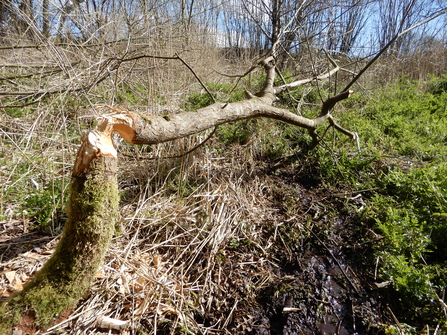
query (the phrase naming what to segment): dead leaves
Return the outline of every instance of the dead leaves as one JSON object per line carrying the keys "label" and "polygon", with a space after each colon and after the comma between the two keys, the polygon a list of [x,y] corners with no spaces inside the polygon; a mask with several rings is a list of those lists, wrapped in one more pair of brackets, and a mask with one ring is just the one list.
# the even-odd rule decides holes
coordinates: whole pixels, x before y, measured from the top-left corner
{"label": "dead leaves", "polygon": [[10,296],[13,292],[19,291],[23,289],[23,282],[19,275],[18,275],[16,271],[6,271],[2,273],[2,274],[6,280],[6,284],[2,289],[0,292],[0,298],[6,298]]}
{"label": "dead leaves", "polygon": [[6,299],[13,293],[22,290],[24,285],[30,278],[46,261],[51,253],[52,252],[43,252],[40,254],[30,251],[22,254],[17,258],[5,263],[0,263],[0,268],[3,269],[0,273],[0,299]]}

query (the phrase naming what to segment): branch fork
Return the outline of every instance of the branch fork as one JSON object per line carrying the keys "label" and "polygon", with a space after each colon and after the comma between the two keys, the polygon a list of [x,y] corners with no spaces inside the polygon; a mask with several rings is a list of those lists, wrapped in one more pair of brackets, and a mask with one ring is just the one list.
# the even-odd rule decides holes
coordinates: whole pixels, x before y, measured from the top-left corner
{"label": "branch fork", "polygon": [[172,115],[167,119],[161,116],[146,115],[107,105],[101,106],[107,108],[112,112],[101,115],[96,129],[91,132],[79,151],[72,174],[76,175],[88,168],[90,163],[100,156],[117,158],[117,154],[112,141],[112,132],[118,132],[126,142],[136,144],[154,144],[174,140],[200,132],[227,122],[259,117],[266,117],[276,119],[307,129],[313,140],[313,146],[317,145],[320,141],[315,131],[324,121],[329,120],[331,126],[352,139],[356,139],[356,134],[338,125],[330,114],[330,110],[340,101],[346,99],[353,94],[352,90],[346,91],[328,99],[323,103],[320,115],[315,119],[309,119],[292,113],[288,110],[274,107],[273,104],[277,99],[275,95],[287,86],[274,87],[276,72],[274,57],[270,56],[258,63],[263,66],[266,73],[266,79],[263,87],[259,93],[253,94],[246,92],[247,100],[223,104],[218,102],[193,112],[186,112]]}

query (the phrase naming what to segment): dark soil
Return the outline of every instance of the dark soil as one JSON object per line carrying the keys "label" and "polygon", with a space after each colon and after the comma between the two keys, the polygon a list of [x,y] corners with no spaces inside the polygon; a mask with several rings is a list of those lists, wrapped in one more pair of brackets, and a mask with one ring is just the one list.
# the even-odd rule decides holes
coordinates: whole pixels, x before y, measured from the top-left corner
{"label": "dark soil", "polygon": [[[315,170],[305,171],[299,169],[299,164],[280,162],[264,167],[257,167],[255,176],[265,182],[269,202],[274,214],[263,220],[260,240],[269,241],[267,251],[253,245],[248,241],[235,246],[229,245],[224,251],[213,275],[219,278],[219,286],[212,292],[208,292],[214,299],[203,296],[201,312],[197,311],[196,322],[205,333],[244,335],[338,334],[382,334],[380,324],[394,324],[392,317],[374,281],[374,260],[370,259],[374,242],[377,237],[358,214],[367,193],[355,193],[348,189],[330,189],[326,187],[315,163]],[[25,251],[39,253],[48,238],[37,233],[20,235],[20,226],[8,228],[8,232],[17,232],[8,238],[0,251],[3,261],[12,259]],[[166,322],[166,329],[158,325],[157,334],[183,333],[172,328],[170,323]],[[149,319],[141,318],[141,326],[149,332],[154,328]],[[246,177],[249,184],[252,175]],[[28,237],[34,243],[27,243]],[[246,264],[243,268],[237,264]]]}
{"label": "dark soil", "polygon": [[[310,334],[382,334],[378,325],[391,322],[381,312],[383,308],[380,296],[374,285],[368,258],[372,251],[367,249],[374,236],[361,222],[356,213],[363,204],[362,195],[352,193],[348,190],[333,190],[325,189],[318,179],[316,171],[309,171],[293,174],[291,168],[279,166],[267,169],[265,178],[268,178],[275,183],[271,193],[271,201],[279,210],[277,219],[284,222],[280,230],[282,245],[274,245],[276,257],[279,261],[278,266],[271,269],[275,274],[276,278],[258,292],[254,301],[248,302],[238,310],[234,319],[232,333],[237,334],[275,335]],[[305,173],[313,177],[306,179]]]}

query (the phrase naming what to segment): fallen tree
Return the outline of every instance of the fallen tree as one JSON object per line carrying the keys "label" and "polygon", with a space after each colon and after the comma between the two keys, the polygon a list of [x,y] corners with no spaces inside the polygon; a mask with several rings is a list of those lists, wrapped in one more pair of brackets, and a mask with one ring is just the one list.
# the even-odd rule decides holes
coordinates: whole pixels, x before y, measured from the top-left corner
{"label": "fallen tree", "polygon": [[[274,106],[276,95],[283,90],[301,85],[316,80],[325,79],[339,70],[335,63],[333,70],[318,76],[275,87],[274,83],[276,71],[273,56],[260,61],[266,72],[266,78],[263,89],[255,94],[247,93],[247,100],[231,103],[216,103],[196,111],[167,116],[152,116],[110,107],[111,112],[99,117],[97,127],[92,130],[79,148],[72,173],[70,196],[67,210],[68,218],[61,238],[51,258],[25,286],[23,290],[14,295],[0,306],[0,334],[6,333],[17,324],[33,327],[46,327],[66,310],[74,306],[87,290],[93,279],[96,271],[101,265],[113,235],[118,214],[119,195],[117,177],[117,153],[112,140],[112,133],[119,133],[125,141],[135,144],[154,144],[182,138],[228,122],[260,117],[273,118],[308,130],[314,145],[318,144],[319,138],[316,132],[317,128],[325,123],[353,139],[358,139],[357,134],[345,129],[336,123],[330,112],[337,102],[347,98],[353,93],[349,88],[377,59],[395,40],[417,27],[447,12],[446,8],[434,15],[399,33],[373,57],[346,87],[343,92],[326,100],[322,105],[320,116],[314,119],[309,119]],[[87,90],[110,76],[124,60],[113,58],[104,63],[103,71],[92,84],[69,90],[23,92],[15,93],[19,95],[43,95]],[[273,46],[271,51],[274,55],[284,29]],[[132,61],[145,56],[126,59]],[[178,56],[169,59],[180,59]]]}
{"label": "fallen tree", "polygon": [[126,142],[136,144],[154,144],[178,139],[228,122],[259,117],[272,118],[307,129],[313,140],[313,145],[317,144],[319,140],[315,130],[326,121],[337,130],[353,139],[357,138],[356,134],[345,129],[338,125],[329,112],[338,101],[348,98],[353,92],[347,91],[328,99],[323,103],[320,115],[312,120],[273,106],[277,93],[288,87],[274,87],[275,69],[273,56],[261,61],[267,75],[263,89],[254,95],[247,92],[247,99],[239,102],[231,103],[216,103],[193,112],[185,112],[167,117],[147,115],[108,106],[111,112],[101,116],[95,129],[90,132],[80,147],[73,167],[69,202],[67,210],[68,218],[60,241],[53,255],[31,280],[25,285],[24,289],[4,303],[0,310],[0,334],[19,324],[36,325],[42,327],[48,325],[64,311],[74,306],[79,299],[87,290],[101,264],[115,230],[115,225],[119,211],[118,205],[119,201],[117,176],[117,152],[112,141],[112,134],[118,132]]}

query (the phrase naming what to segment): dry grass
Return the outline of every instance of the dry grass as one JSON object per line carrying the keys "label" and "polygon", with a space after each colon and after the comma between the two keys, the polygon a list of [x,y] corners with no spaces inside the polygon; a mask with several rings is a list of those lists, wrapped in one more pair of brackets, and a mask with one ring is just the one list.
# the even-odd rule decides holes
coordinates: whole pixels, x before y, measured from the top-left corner
{"label": "dry grass", "polygon": [[[237,307],[237,295],[231,293],[235,290],[231,286],[247,285],[239,271],[257,268],[260,273],[265,272],[262,255],[266,255],[265,245],[257,245],[260,254],[247,261],[248,255],[229,254],[228,245],[241,243],[242,238],[259,243],[259,223],[268,212],[268,204],[262,196],[262,181],[256,180],[244,186],[244,176],[229,172],[228,166],[207,156],[198,161],[191,168],[193,174],[205,174],[209,177],[184,199],[175,194],[167,197],[168,189],[161,187],[155,194],[140,193],[136,202],[123,207],[122,235],[116,239],[107,256],[106,264],[103,268],[105,279],[93,285],[93,290],[104,291],[104,282],[108,283],[108,296],[113,292],[118,305],[101,313],[121,319],[134,320],[136,328],[153,329],[153,334],[164,325],[172,331],[180,328],[195,333],[206,333],[208,329],[226,329],[232,317],[231,310]],[[207,315],[221,316],[208,326],[197,324],[196,320]]]}
{"label": "dry grass", "polygon": [[[85,334],[109,333],[106,317],[125,321],[122,332],[155,334],[186,333],[203,334],[226,330],[239,306],[254,298],[254,292],[273,277],[270,270],[272,259],[267,257],[270,240],[264,240],[261,223],[268,222],[275,213],[265,193],[266,181],[258,176],[251,151],[236,145],[222,156],[215,153],[219,143],[213,142],[181,158],[167,159],[163,157],[182,154],[203,141],[209,133],[205,132],[192,137],[151,147],[128,146],[118,140],[121,166],[119,181],[122,192],[121,231],[115,238],[90,290],[69,315],[63,317],[49,330],[40,334],[60,333]],[[74,47],[50,47],[30,52],[25,49],[3,51],[2,61],[13,66],[0,70],[1,83],[0,92],[35,92],[18,96],[3,96],[1,106],[20,106],[6,109],[0,116],[1,204],[0,238],[2,242],[0,261],[0,293],[4,299],[17,290],[42,266],[54,249],[64,220],[63,209],[67,196],[71,167],[83,133],[92,128],[94,116],[102,112],[94,107],[98,103],[122,104],[133,109],[160,114],[173,113],[187,95],[200,88],[189,71],[180,64],[171,61],[147,59],[132,63],[125,63],[90,90],[72,92],[106,74],[104,65],[113,52],[104,47],[95,56]],[[211,65],[220,64],[219,56],[202,47],[186,60],[205,81],[216,79]],[[47,223],[36,226],[38,207],[48,207],[50,214]],[[57,72],[47,75],[46,67],[56,68]],[[246,253],[238,252],[244,248],[251,251]],[[150,49],[138,49],[143,53]]]}
{"label": "dry grass", "polygon": [[[149,334],[178,332],[183,333],[206,333],[227,328],[240,301],[254,299],[253,293],[273,276],[267,266],[272,260],[268,256],[268,248],[271,241],[263,239],[262,223],[269,221],[275,212],[265,195],[266,181],[256,176],[256,170],[250,173],[240,156],[245,150],[229,153],[224,157],[216,157],[213,149],[205,147],[182,159],[160,160],[145,159],[144,152],[133,151],[139,159],[123,157],[120,182],[123,191],[122,218],[120,223],[121,233],[114,239],[103,266],[98,273],[89,293],[68,318],[49,329],[47,333],[101,333],[105,330],[100,328],[103,316],[126,321],[131,333],[136,333],[139,329]],[[3,295],[21,287],[16,283],[23,283],[43,264],[53,249],[56,241],[52,241],[24,253],[17,249],[20,244],[10,246],[18,255],[0,264],[3,272],[14,272],[15,288],[7,278],[3,278]],[[13,215],[3,221],[2,239],[8,243],[25,232],[25,222],[31,219]],[[158,145],[150,156],[178,152],[182,147],[191,146],[203,140],[204,134],[178,143]],[[252,244],[251,249],[257,253],[242,253],[227,250],[229,246],[239,246],[248,242]],[[30,167],[22,179],[37,179],[41,166]],[[62,149],[53,147],[42,154],[55,159]],[[215,320],[210,324],[197,324],[200,319]],[[248,279],[255,275],[264,277],[253,282]],[[37,153],[26,150],[33,158]],[[10,161],[17,161],[18,157],[13,156]],[[70,146],[61,148],[70,152]],[[68,177],[68,169],[63,176]],[[14,206],[13,202],[4,206]],[[72,155],[65,154],[66,159]]]}
{"label": "dry grass", "polygon": [[[227,148],[214,139],[190,154],[179,158],[166,159],[186,152],[204,140],[209,132],[168,143],[151,146],[130,146],[117,139],[120,162],[119,183],[122,195],[120,228],[88,293],[69,315],[62,316],[52,328],[38,334],[97,334],[117,332],[135,334],[198,334],[229,333],[229,328],[242,333],[254,323],[248,307],[255,305],[260,291],[278,280],[275,253],[279,245],[286,256],[291,252],[283,238],[280,226],[288,221],[299,234],[303,220],[294,213],[280,213],[272,201],[273,180],[264,174],[262,163],[256,159],[263,150],[263,131],[273,135],[267,125],[244,146],[236,145]],[[201,89],[194,77],[180,62],[148,58],[117,64],[113,57],[130,57],[147,54],[172,56],[177,52],[191,65],[204,82],[222,82],[230,79],[216,75],[215,69],[228,74],[243,73],[252,64],[241,62],[239,69],[225,61],[218,52],[195,40],[184,50],[178,40],[166,40],[159,43],[143,39],[133,45],[59,46],[49,45],[42,49],[14,49],[1,51],[0,62],[11,65],[0,68],[0,92],[30,92],[26,94],[0,96],[2,106],[19,106],[4,109],[0,116],[0,242],[0,295],[5,298],[22,286],[46,261],[54,248],[64,220],[63,209],[67,196],[71,169],[81,136],[94,126],[94,119],[101,111],[96,104],[122,105],[133,110],[158,114],[175,113],[188,95]],[[35,213],[39,206],[48,208],[50,214],[46,224],[36,227]],[[119,331],[106,329],[109,324],[104,317],[123,321]],[[301,69],[295,70],[305,77],[315,74]]]}

